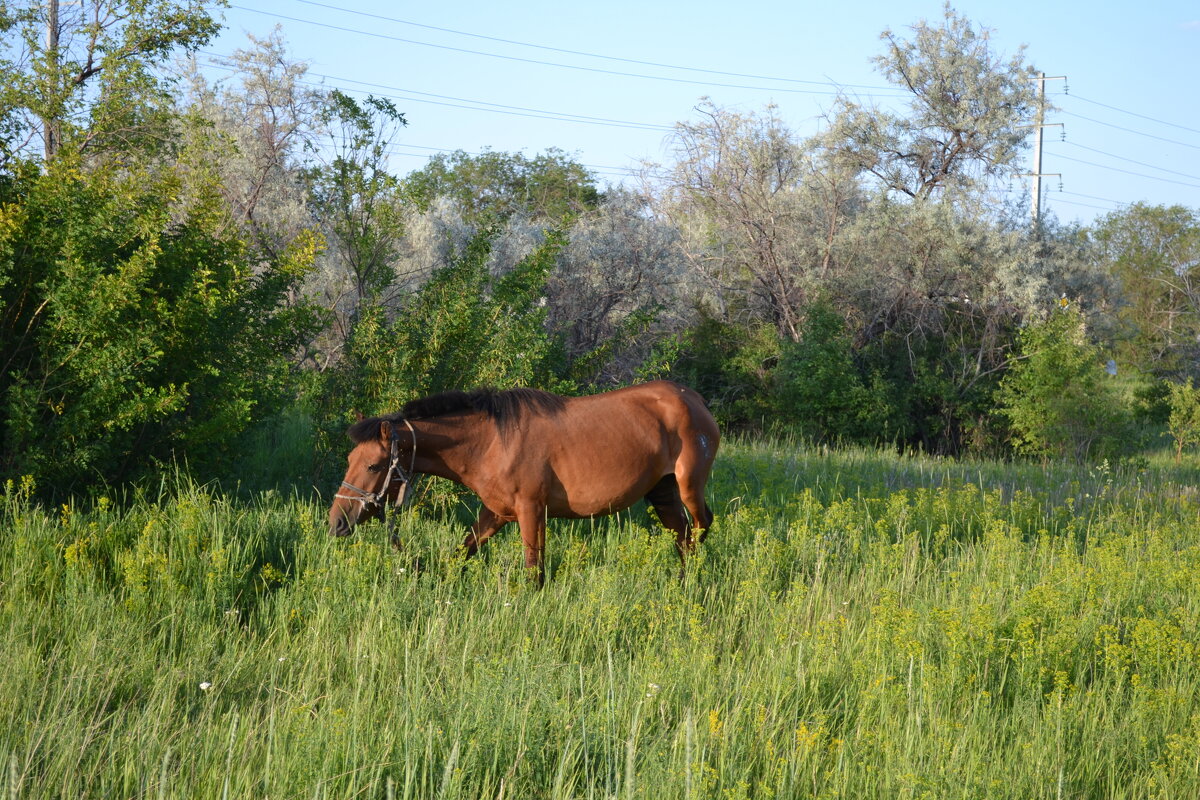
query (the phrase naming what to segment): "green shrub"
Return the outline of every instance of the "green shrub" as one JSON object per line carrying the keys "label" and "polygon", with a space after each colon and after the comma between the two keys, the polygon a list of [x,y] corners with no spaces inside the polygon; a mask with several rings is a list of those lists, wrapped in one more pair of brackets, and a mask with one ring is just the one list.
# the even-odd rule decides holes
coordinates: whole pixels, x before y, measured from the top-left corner
{"label": "green shrub", "polygon": [[87,170],[62,153],[48,171],[19,170],[0,186],[0,451],[0,476],[34,475],[41,485],[70,491],[95,481],[123,481],[180,452],[198,469],[217,463],[230,454],[237,436],[250,422],[291,395],[294,377],[290,355],[315,326],[316,315],[309,307],[284,303],[311,264],[318,245],[313,237],[301,237],[289,252],[270,262],[252,258],[243,242],[231,233],[214,186],[201,180],[186,184],[182,168],[170,167]]}
{"label": "green shrub", "polygon": [[440,391],[487,386],[503,388],[522,386],[564,391],[574,388],[560,377],[564,372],[562,350],[545,329],[544,287],[562,240],[554,234],[509,272],[495,277],[488,268],[492,236],[481,232],[448,265],[433,274],[432,279],[392,311],[377,303],[363,303],[353,327],[340,365],[328,373],[318,392],[319,418],[326,422],[325,443],[340,452],[342,427],[357,413],[378,414],[397,410],[405,401]]}
{"label": "green shrub", "polygon": [[871,438],[877,433],[876,407],[855,363],[851,340],[841,316],[828,305],[819,303],[809,306],[799,342],[784,342],[775,378],[776,401],[781,412],[781,422],[815,439],[856,441]]}
{"label": "green shrub", "polygon": [[780,355],[780,342],[774,327],[769,325],[744,326],[721,321],[704,309],[698,309],[699,322],[682,335],[671,372],[671,377],[697,390],[706,400],[710,408],[723,427],[761,430],[775,414],[771,397],[774,371]]}
{"label": "green shrub", "polygon": [[1020,335],[1021,355],[1002,380],[997,394],[998,412],[1007,419],[1011,428],[1011,443],[1017,452],[1048,457],[1099,458],[1117,454],[1128,447],[1132,437],[1130,412],[1124,405],[1111,379],[1102,366],[1100,350],[1087,340],[1084,322],[1079,312],[1072,307],[1055,311],[1046,321],[1027,327]]}
{"label": "green shrub", "polygon": [[1175,460],[1177,464],[1181,461],[1184,448],[1190,445],[1200,444],[1200,389],[1194,387],[1190,376],[1185,383],[1170,383],[1168,397],[1170,410],[1167,422],[1168,431],[1176,446]]}

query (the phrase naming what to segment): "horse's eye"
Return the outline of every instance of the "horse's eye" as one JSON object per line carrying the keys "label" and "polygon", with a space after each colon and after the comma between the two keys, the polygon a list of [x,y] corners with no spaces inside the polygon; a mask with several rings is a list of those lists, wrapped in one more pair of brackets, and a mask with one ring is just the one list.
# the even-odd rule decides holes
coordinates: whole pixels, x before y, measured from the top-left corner
{"label": "horse's eye", "polygon": [[377,473],[382,471],[382,466],[377,464],[373,464],[368,466],[368,471],[372,473]]}

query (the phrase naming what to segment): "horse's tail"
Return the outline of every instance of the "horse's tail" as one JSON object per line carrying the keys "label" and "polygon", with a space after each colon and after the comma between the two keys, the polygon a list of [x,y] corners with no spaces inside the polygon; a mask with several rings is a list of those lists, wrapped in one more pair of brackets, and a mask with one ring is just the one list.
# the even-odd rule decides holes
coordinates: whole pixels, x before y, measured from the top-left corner
{"label": "horse's tail", "polygon": [[704,503],[704,511],[707,519],[704,525],[700,528],[698,536],[698,542],[703,543],[714,521],[714,516],[707,502]]}

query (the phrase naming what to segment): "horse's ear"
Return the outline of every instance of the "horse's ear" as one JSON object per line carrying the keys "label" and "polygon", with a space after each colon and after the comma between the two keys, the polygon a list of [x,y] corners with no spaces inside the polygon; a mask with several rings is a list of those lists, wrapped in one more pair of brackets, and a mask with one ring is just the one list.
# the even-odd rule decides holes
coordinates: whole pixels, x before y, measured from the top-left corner
{"label": "horse's ear", "polygon": [[354,413],[356,421],[360,422],[366,417],[361,411],[355,410]]}
{"label": "horse's ear", "polygon": [[380,424],[380,439],[385,443],[389,443],[393,436],[393,427],[391,421],[383,420]]}

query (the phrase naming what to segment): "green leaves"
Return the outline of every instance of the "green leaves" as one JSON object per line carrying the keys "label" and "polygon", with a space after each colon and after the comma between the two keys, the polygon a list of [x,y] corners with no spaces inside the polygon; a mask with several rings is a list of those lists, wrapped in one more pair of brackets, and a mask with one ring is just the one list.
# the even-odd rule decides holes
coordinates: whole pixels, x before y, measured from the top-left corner
{"label": "green leaves", "polygon": [[545,241],[508,272],[496,277],[489,270],[492,235],[486,232],[474,236],[448,266],[436,271],[425,285],[390,311],[375,302],[361,305],[341,366],[332,373],[324,395],[332,418],[348,419],[352,410],[375,414],[396,409],[404,400],[440,391],[484,385],[559,388],[559,349],[545,328],[545,283],[564,238],[549,232]]}
{"label": "green leaves", "polygon": [[[56,20],[47,19],[47,5],[29,0],[6,1],[0,5],[0,28],[15,42],[20,58],[0,64],[0,78],[5,88],[0,109],[6,123],[1,131],[8,152],[28,156],[47,128],[52,134],[39,153],[49,160],[60,150],[106,152],[158,152],[171,141],[168,81],[157,71],[178,49],[193,50],[209,42],[221,27],[207,9],[223,2],[177,2],[173,0],[97,0],[89,4],[58,3]],[[46,46],[46,26],[57,22],[54,47]]]}
{"label": "green leaves", "polygon": [[187,212],[169,202],[178,193],[179,179],[174,171],[129,170],[117,175],[77,170],[65,156],[45,175],[31,175],[4,198],[5,224],[0,229],[0,349],[5,356],[0,375],[0,475],[53,473],[58,488],[78,488],[84,479],[123,480],[183,447],[195,467],[211,464],[225,453],[259,407],[282,399],[289,388],[290,354],[311,334],[316,317],[302,305],[283,305],[313,257],[312,247],[288,255],[278,267],[266,261],[252,266],[242,242],[227,235],[202,203]]}
{"label": "green leaves", "polygon": [[467,221],[482,228],[502,223],[517,214],[524,213],[538,222],[556,224],[598,205],[600,197],[593,177],[588,170],[558,149],[552,148],[530,159],[519,153],[485,152],[475,157],[461,151],[433,156],[425,167],[410,174],[404,181],[409,195],[420,208],[427,209],[437,197],[449,197],[457,203]]}
{"label": "green leaves", "polygon": [[1043,456],[1084,458],[1115,453],[1127,445],[1129,415],[1101,364],[1100,350],[1088,341],[1082,317],[1072,306],[1056,311],[1044,322],[1030,326],[1020,333],[1022,358],[1014,363],[1002,381],[997,396],[1001,413],[1011,424],[1013,446],[1019,452]]}
{"label": "green leaves", "polygon": [[1190,377],[1183,383],[1169,383],[1169,400],[1170,412],[1168,420],[1168,431],[1176,445],[1175,459],[1177,464],[1181,461],[1184,447],[1200,444],[1200,392]]}

